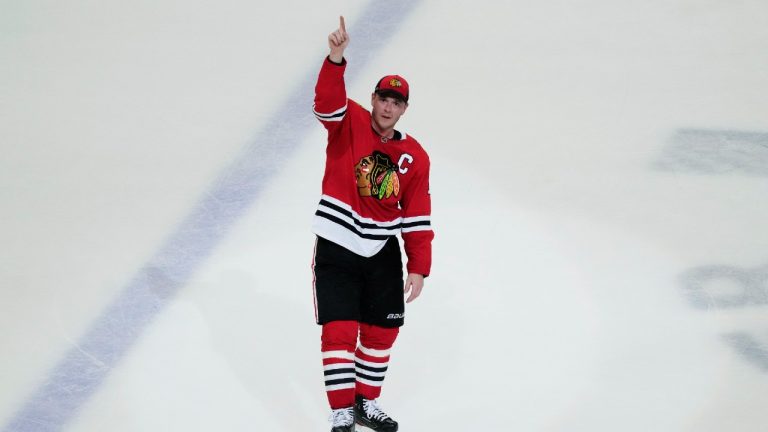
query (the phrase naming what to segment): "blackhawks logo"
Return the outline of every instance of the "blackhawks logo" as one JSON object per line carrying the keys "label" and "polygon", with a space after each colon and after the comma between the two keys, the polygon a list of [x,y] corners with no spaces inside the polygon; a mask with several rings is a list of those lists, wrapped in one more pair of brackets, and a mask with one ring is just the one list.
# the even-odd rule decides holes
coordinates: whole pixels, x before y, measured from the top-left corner
{"label": "blackhawks logo", "polygon": [[358,191],[360,196],[371,196],[380,199],[385,199],[394,195],[396,198],[399,194],[400,184],[397,172],[398,167],[386,154],[376,151],[371,155],[362,158],[355,167],[355,174],[357,182]]}

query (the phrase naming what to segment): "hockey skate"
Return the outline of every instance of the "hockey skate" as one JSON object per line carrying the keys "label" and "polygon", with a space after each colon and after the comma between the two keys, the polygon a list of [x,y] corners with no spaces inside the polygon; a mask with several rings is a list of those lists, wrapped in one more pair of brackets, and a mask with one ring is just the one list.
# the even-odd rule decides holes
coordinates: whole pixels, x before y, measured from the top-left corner
{"label": "hockey skate", "polygon": [[332,424],[331,432],[355,432],[355,423],[354,408],[352,407],[333,410],[329,419]]}
{"label": "hockey skate", "polygon": [[389,417],[378,405],[377,400],[371,400],[365,399],[361,396],[357,395],[354,409],[355,415],[355,420],[358,424],[366,427],[376,432],[396,432],[398,429],[398,423]]}

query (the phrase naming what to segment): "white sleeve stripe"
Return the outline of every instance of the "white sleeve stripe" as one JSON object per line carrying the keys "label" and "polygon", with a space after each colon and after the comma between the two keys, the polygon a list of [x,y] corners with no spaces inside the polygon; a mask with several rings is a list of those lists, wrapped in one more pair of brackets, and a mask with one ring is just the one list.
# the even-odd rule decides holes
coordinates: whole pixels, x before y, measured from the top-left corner
{"label": "white sleeve stripe", "polygon": [[316,116],[317,119],[324,122],[341,122],[344,118],[344,116],[331,118],[327,118],[318,116]]}
{"label": "white sleeve stripe", "polygon": [[320,113],[315,109],[316,105],[313,106],[313,112],[318,118],[322,119],[326,119],[330,120],[334,118],[343,117],[347,109],[346,103],[343,107],[337,110],[330,113]]}
{"label": "white sleeve stripe", "polygon": [[431,216],[418,216],[414,217],[405,217],[402,222],[405,223],[419,222],[426,221],[431,221]]}
{"label": "white sleeve stripe", "polygon": [[417,225],[419,226],[415,226],[407,228],[403,228],[401,231],[402,233],[406,233],[420,231],[430,231],[432,230],[431,226],[427,225]]}

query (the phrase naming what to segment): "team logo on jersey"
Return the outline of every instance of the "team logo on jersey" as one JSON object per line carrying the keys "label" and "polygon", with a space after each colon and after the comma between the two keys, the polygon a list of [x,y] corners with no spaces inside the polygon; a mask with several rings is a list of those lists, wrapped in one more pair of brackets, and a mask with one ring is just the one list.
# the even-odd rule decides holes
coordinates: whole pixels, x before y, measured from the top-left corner
{"label": "team logo on jersey", "polygon": [[384,199],[399,195],[400,185],[399,177],[397,172],[399,168],[397,164],[393,163],[389,156],[376,150],[372,155],[364,157],[355,165],[355,173],[359,195],[364,197],[371,196],[380,199]]}

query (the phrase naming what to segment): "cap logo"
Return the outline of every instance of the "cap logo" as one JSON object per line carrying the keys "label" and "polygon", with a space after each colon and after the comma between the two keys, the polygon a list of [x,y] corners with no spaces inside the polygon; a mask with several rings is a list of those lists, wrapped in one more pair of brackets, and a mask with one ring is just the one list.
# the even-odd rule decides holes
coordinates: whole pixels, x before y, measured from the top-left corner
{"label": "cap logo", "polygon": [[394,78],[389,81],[389,85],[392,87],[401,87],[402,85],[402,84],[398,79]]}

